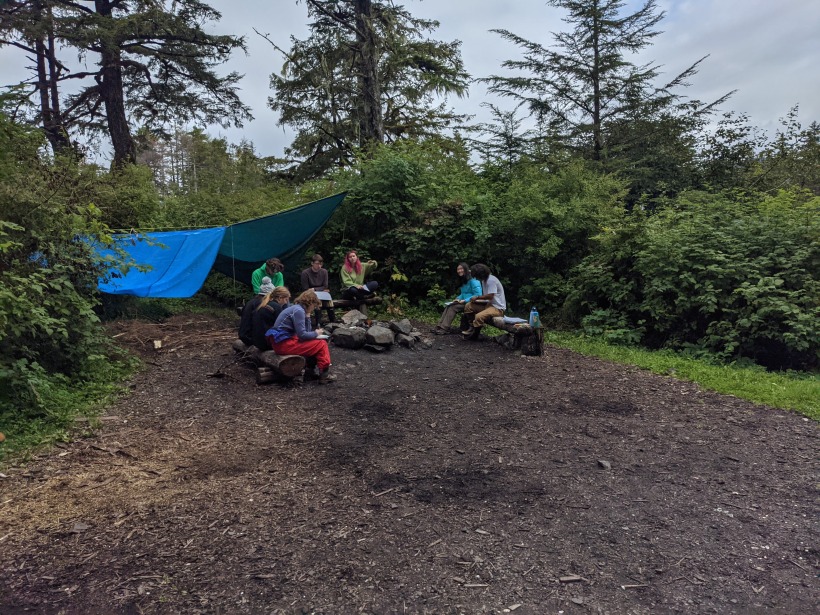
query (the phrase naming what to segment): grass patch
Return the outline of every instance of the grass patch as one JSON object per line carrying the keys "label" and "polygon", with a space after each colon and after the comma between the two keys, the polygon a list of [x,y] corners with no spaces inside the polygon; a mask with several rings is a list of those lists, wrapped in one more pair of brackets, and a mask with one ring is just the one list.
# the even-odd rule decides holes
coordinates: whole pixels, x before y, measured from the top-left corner
{"label": "grass patch", "polygon": [[686,357],[670,351],[654,351],[638,348],[612,345],[602,340],[570,333],[547,331],[545,335],[545,342],[575,351],[582,354],[640,367],[661,375],[670,375],[680,379],[694,382],[707,389],[778,408],[793,410],[820,422],[820,378],[815,374],[800,372],[769,372],[758,366],[743,366],[714,364],[704,360]]}
{"label": "grass patch", "polygon": [[[0,414],[0,430],[6,439],[0,444],[0,465],[29,459],[36,450],[55,443],[69,441],[79,433],[90,432],[99,425],[98,418],[104,409],[117,397],[127,391],[123,383],[138,368],[139,362],[131,357],[100,363],[94,378],[80,382],[71,382],[67,378],[59,376],[39,381],[36,386],[43,410],[36,412],[26,408],[9,408]],[[78,417],[88,420],[78,421]]]}

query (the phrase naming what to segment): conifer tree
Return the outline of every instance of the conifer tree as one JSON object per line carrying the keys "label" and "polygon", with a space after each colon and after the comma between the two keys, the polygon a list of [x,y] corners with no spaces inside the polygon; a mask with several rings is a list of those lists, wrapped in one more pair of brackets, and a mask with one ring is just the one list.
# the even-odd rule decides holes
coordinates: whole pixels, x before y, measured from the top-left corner
{"label": "conifer tree", "polygon": [[306,0],[310,23],[310,36],[304,40],[292,39],[288,52],[270,41],[286,60],[281,72],[271,76],[272,95],[269,99],[270,108],[280,113],[279,124],[294,128],[297,135],[286,153],[298,162],[295,172],[300,177],[316,176],[335,166],[346,166],[352,159],[356,149],[405,137],[429,136],[462,119],[446,108],[446,95],[465,95],[469,77],[463,68],[459,40],[447,43],[428,39],[425,34],[438,28],[438,22],[416,18],[401,6],[388,1],[370,0]]}

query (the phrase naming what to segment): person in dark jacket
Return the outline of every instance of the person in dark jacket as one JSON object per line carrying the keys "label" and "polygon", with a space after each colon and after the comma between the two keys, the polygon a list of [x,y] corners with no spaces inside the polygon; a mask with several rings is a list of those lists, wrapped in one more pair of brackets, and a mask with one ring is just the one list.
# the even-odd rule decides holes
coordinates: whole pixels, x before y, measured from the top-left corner
{"label": "person in dark jacket", "polygon": [[262,302],[265,297],[274,289],[274,285],[269,277],[266,276],[262,278],[259,291],[252,299],[248,301],[242,309],[239,328],[239,339],[247,346],[253,345],[253,314]]}
{"label": "person in dark jacket", "polygon": [[288,289],[284,286],[280,286],[275,288],[267,295],[262,300],[253,313],[252,320],[252,340],[254,345],[261,350],[269,350],[270,346],[266,338],[266,333],[275,323],[278,316],[287,306],[291,295]]}

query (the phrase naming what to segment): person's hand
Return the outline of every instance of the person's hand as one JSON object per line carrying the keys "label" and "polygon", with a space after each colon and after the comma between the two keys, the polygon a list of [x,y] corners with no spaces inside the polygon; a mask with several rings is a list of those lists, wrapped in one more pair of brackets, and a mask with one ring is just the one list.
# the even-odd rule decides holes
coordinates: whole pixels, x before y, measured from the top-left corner
{"label": "person's hand", "polygon": [[319,335],[324,335],[324,330],[323,328],[319,328],[314,331]]}
{"label": "person's hand", "polygon": [[372,260],[367,261],[368,264],[372,266],[374,266],[378,263],[376,261],[371,259]]}

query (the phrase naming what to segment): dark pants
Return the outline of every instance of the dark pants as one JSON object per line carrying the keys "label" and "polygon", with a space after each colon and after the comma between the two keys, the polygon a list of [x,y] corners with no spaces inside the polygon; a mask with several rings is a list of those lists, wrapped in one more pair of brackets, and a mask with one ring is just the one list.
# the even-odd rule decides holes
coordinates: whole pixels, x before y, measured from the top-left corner
{"label": "dark pants", "polygon": [[328,322],[336,322],[335,311],[333,305],[333,301],[323,300],[321,307],[316,309],[312,315],[312,319],[315,327],[321,322],[321,311],[324,310],[327,312]]}
{"label": "dark pants", "polygon": [[349,300],[364,300],[375,292],[378,288],[379,284],[375,281],[371,281],[364,285],[364,288],[359,288],[352,286],[342,291],[342,299]]}

